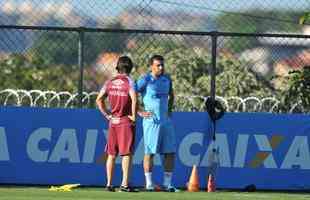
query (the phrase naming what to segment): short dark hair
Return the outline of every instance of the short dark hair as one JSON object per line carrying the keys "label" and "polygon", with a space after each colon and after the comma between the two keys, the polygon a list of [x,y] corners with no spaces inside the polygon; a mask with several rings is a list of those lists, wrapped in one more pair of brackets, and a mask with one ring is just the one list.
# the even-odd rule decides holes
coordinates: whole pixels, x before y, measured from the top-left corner
{"label": "short dark hair", "polygon": [[133,67],[133,64],[131,59],[127,56],[123,56],[119,57],[119,58],[117,62],[116,70],[120,73],[125,73],[129,74],[131,71]]}
{"label": "short dark hair", "polygon": [[152,65],[154,61],[155,60],[164,61],[164,57],[160,55],[153,55],[149,60],[149,65]]}

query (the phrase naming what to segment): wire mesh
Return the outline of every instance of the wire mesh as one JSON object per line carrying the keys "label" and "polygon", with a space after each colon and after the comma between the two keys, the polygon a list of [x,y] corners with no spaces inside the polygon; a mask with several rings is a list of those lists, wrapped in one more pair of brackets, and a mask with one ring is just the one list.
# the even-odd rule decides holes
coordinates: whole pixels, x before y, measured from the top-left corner
{"label": "wire mesh", "polygon": [[[292,108],[300,102],[300,94],[292,98],[290,91],[291,87],[289,76],[291,71],[300,71],[306,66],[310,66],[310,57],[309,38],[294,38],[256,37],[220,37],[218,43],[218,57],[216,83],[216,87],[217,95],[225,97],[237,96],[247,100],[247,104],[252,104],[252,109],[247,112],[267,111],[259,105],[260,99],[269,98],[267,99],[279,101],[277,107],[272,109],[275,112],[295,112],[301,111],[299,107]],[[304,111],[306,108],[302,108]]]}
{"label": "wire mesh", "polygon": [[69,26],[76,27],[81,26],[90,27],[107,28],[116,24],[120,24],[125,28],[135,29],[172,30],[209,31],[215,30],[233,32],[255,32],[260,33],[278,31],[300,31],[303,26],[298,25],[299,17],[304,13],[310,11],[310,5],[308,0],[239,0],[232,2],[224,0],[189,0],[185,1],[171,0],[107,0],[103,1],[87,0],[55,1],[57,0],[2,0],[0,3],[1,14],[0,15],[0,24],[9,25],[55,26]]}
{"label": "wire mesh", "polygon": [[[304,80],[308,74],[303,72],[303,68],[310,65],[310,37],[276,37],[264,36],[264,33],[276,34],[276,33],[308,35],[310,30],[308,24],[301,25],[298,23],[299,17],[310,9],[310,3],[306,0],[293,1],[285,0],[264,1],[238,0],[233,3],[223,0],[211,1],[199,0],[195,1],[157,0],[136,0],[132,1],[108,0],[102,2],[81,0],[63,1],[48,0],[43,2],[38,0],[10,0],[0,1],[0,25],[0,70],[2,102],[20,105],[56,107],[78,107],[78,101],[83,101],[83,107],[94,107],[94,97],[105,81],[115,74],[115,64],[119,55],[130,55],[136,66],[133,76],[135,80],[150,69],[146,64],[151,55],[158,54],[164,55],[166,62],[166,71],[171,74],[177,96],[174,110],[183,111],[203,111],[205,101],[211,93],[211,38],[216,33],[207,31],[219,31],[245,33],[255,33],[259,35],[221,34],[217,35],[216,98],[222,102],[230,112],[309,112],[308,82],[296,82],[297,86],[291,83],[289,77],[292,70],[299,71],[292,75]],[[79,90],[80,73],[79,58],[79,35],[81,31],[85,32],[83,42],[84,50],[83,88]],[[5,96],[10,89],[15,90],[9,96]],[[30,98],[31,90],[36,96]],[[10,24],[16,27],[5,26]]]}
{"label": "wire mesh", "polygon": [[[132,77],[136,79],[143,74],[148,73],[150,69],[148,65],[148,60],[152,55],[159,54],[164,56],[166,64],[164,71],[170,75],[174,83],[174,88],[176,92],[182,96],[195,96],[198,91],[195,87],[198,77],[203,76],[207,71],[210,60],[210,37],[203,36],[162,34],[124,33],[115,33],[111,34],[103,33],[87,33],[86,37],[94,39],[96,44],[100,44],[97,52],[97,57],[93,63],[86,67],[84,72],[85,76],[85,89],[87,92],[94,91],[98,91],[105,81],[113,76],[116,72],[115,67],[118,56],[123,55],[129,55],[133,60],[135,64],[135,70]],[[192,103],[190,102],[186,103],[182,98],[177,98],[175,110],[183,110]],[[188,110],[203,110],[202,105],[204,98],[195,98],[195,105],[191,106]],[[90,43],[86,43],[85,52],[94,52],[94,46]]]}
{"label": "wire mesh", "polygon": [[0,29],[1,40],[0,41],[0,46],[2,50],[0,53],[0,65],[1,73],[0,78],[2,83],[1,85],[1,89],[6,89],[37,90],[54,90],[58,91],[67,90],[74,93],[77,89],[78,79],[79,75],[77,71],[78,67],[78,34],[74,32],[46,31],[11,29]]}

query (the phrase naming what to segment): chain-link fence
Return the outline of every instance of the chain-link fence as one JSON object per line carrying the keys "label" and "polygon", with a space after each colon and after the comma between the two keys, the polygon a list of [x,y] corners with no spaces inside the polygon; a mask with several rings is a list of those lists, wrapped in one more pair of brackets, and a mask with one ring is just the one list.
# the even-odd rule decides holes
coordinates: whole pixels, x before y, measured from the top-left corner
{"label": "chain-link fence", "polygon": [[105,29],[70,28],[27,27],[2,26],[1,33],[3,37],[1,44],[9,48],[19,42],[10,38],[13,34],[32,36],[32,44],[16,52],[2,55],[1,62],[2,78],[1,104],[8,105],[12,104],[19,105],[58,107],[95,107],[94,100],[104,81],[112,77],[115,73],[115,63],[119,55],[129,55],[134,60],[136,67],[132,77],[136,78],[149,70],[147,63],[149,57],[154,54],[160,54],[165,56],[166,64],[166,71],[171,74],[174,84],[174,88],[177,96],[175,110],[182,111],[203,111],[204,103],[209,96],[214,96],[223,103],[227,110],[235,112],[308,112],[307,104],[303,104],[302,92],[292,98],[287,78],[291,69],[299,70],[310,64],[309,36],[303,35],[277,34],[255,34],[208,32],[157,31],[151,30]]}
{"label": "chain-link fence", "polygon": [[279,31],[291,31],[296,32],[301,31],[303,26],[298,25],[298,21],[301,15],[310,10],[310,4],[308,0],[237,0],[232,2],[225,0],[189,0],[185,1],[175,0],[106,0],[102,1],[90,0],[75,0],[67,1],[45,0],[0,0],[0,24],[5,25],[49,26],[76,27],[82,26],[92,28],[109,28],[119,26],[127,29],[162,30],[214,31],[260,33]]}
{"label": "chain-link fence", "polygon": [[[310,91],[308,70],[302,70],[310,64],[310,46],[309,25],[298,25],[298,18],[310,8],[308,0],[292,1],[249,1],[238,0],[233,4],[227,1],[209,1],[137,0],[131,1],[107,0],[102,2],[94,1],[74,1],[62,2],[49,0],[44,2],[38,1],[0,0],[0,7],[2,11],[0,15],[0,105],[14,105],[56,107],[75,107],[94,108],[96,95],[105,80],[109,79],[115,72],[115,63],[119,55],[130,55],[137,66],[133,75],[135,79],[149,70],[147,64],[148,58],[154,54],[162,54],[165,58],[167,71],[172,77],[176,94],[175,111],[203,111],[206,99],[210,96],[216,97],[230,112],[310,112],[310,100],[306,93]],[[298,76],[305,82],[295,81]],[[288,74],[293,70],[297,70],[296,74]]]}

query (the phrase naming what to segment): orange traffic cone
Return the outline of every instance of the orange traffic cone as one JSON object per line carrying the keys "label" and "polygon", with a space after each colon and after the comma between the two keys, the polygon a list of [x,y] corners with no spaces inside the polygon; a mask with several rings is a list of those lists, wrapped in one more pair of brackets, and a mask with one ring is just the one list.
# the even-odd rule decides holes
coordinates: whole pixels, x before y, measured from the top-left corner
{"label": "orange traffic cone", "polygon": [[216,190],[215,179],[213,175],[211,174],[210,174],[208,179],[207,192],[215,192]]}
{"label": "orange traffic cone", "polygon": [[195,192],[199,191],[199,179],[198,174],[197,167],[195,164],[192,169],[191,175],[189,181],[187,185],[187,190],[190,192]]}

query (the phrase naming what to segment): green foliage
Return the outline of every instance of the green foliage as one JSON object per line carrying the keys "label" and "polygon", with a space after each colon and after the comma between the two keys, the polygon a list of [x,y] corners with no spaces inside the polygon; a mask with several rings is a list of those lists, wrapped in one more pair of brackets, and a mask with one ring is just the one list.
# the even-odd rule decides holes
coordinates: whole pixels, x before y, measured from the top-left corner
{"label": "green foliage", "polygon": [[[278,31],[289,32],[298,30],[300,27],[297,22],[300,19],[297,17],[302,15],[301,12],[289,11],[283,11],[275,10],[271,11],[255,10],[249,10],[239,15],[230,13],[226,13],[218,16],[216,20],[218,25],[218,29],[222,31],[233,32],[244,32],[248,33],[263,32],[270,32]],[[227,26],[227,23],[235,25],[233,26]],[[297,23],[288,23],[284,21],[296,22]],[[281,21],[274,19],[279,19],[283,20],[282,24]],[[270,18],[266,18],[267,15]]]}
{"label": "green foliage", "polygon": [[196,87],[197,81],[200,77],[207,75],[208,71],[208,67],[210,60],[205,54],[200,56],[193,51],[193,49],[184,48],[180,48],[172,51],[164,56],[166,57],[167,69],[171,74],[172,79],[175,80],[176,83],[174,87],[177,92],[183,94],[192,94],[189,96],[196,95],[202,95],[199,92],[199,88]]}
{"label": "green foliage", "polygon": [[[78,48],[79,36],[77,32],[64,32],[45,32],[40,35],[34,43],[29,52],[33,57],[41,57],[44,61],[45,64],[51,64],[56,65],[60,64],[71,65],[77,65],[78,61]],[[109,33],[86,33],[84,37],[84,45],[85,49],[84,62],[87,64],[94,62],[99,54],[106,51],[111,52],[117,52],[121,53],[126,48],[126,44],[127,36],[123,34]],[[122,29],[123,27],[120,23],[116,23],[109,26],[108,28]]]}
{"label": "green foliage", "polygon": [[23,89],[28,90],[37,89],[45,91],[48,90],[55,90],[60,91],[65,90],[72,91],[72,92],[77,90],[77,78],[76,67],[72,66],[72,67],[60,65],[47,66],[40,57],[35,57],[29,58],[19,54],[12,54],[7,58],[0,61],[0,76],[1,84],[0,89]]}
{"label": "green foliage", "polygon": [[[132,76],[136,79],[141,75],[149,71],[148,61],[151,56],[156,54],[163,55],[165,56],[166,62],[168,58],[164,55],[166,55],[175,50],[181,48],[185,48],[179,43],[175,43],[174,41],[155,38],[143,36],[142,38],[137,38],[136,44],[134,48],[129,49],[128,53],[131,57],[134,62],[136,69]],[[178,56],[173,59],[179,59],[177,58],[181,56],[185,56],[181,54],[179,54]],[[169,67],[168,63],[166,67]],[[172,71],[167,70],[170,72]]]}
{"label": "green foliage", "polygon": [[[272,92],[263,82],[259,81],[255,75],[251,72],[249,70],[245,64],[235,58],[228,56],[222,55],[218,60],[216,82],[216,95],[226,97],[236,96],[241,97],[250,97],[248,96],[262,97],[271,96]],[[202,76],[198,78],[196,87],[200,89],[199,93],[205,96],[210,93],[210,76]]]}
{"label": "green foliage", "polygon": [[299,19],[299,24],[304,24],[308,22],[310,22],[310,12],[306,13]]}
{"label": "green foliage", "polygon": [[[230,13],[226,13],[218,16],[216,19],[218,26],[218,31],[230,32],[253,33],[279,32],[295,32],[301,29],[297,22],[298,20],[298,16],[302,15],[299,12],[277,11],[250,10],[240,15]],[[228,38],[225,42],[224,46],[230,48],[233,52],[238,53],[243,51],[243,50],[252,48],[258,45],[258,38],[246,37],[234,37]],[[282,22],[278,20],[272,20],[275,19],[280,19],[286,21],[296,22],[297,23],[292,23]],[[266,18],[267,15],[271,19]],[[231,24],[235,24],[232,27]]]}
{"label": "green foliage", "polygon": [[305,66],[302,70],[298,71],[293,71],[289,73],[288,82],[288,88],[287,90],[283,92],[281,100],[282,104],[282,110],[287,112],[289,108],[296,103],[300,103],[304,110],[300,110],[298,111],[302,112],[306,110],[309,111],[310,109],[310,66]]}
{"label": "green foliage", "polygon": [[77,64],[78,60],[78,34],[71,32],[44,32],[34,43],[28,53],[34,57],[40,57],[43,59],[44,63],[48,65],[53,64]]}
{"label": "green foliage", "polygon": [[[164,46],[153,43],[144,43],[136,49],[132,49],[130,53],[138,68],[137,72],[135,74],[135,78],[149,70],[147,64],[149,56],[155,54],[162,54],[165,58],[165,69],[168,74],[170,74],[174,83],[174,88],[176,95],[181,95],[187,98],[176,98],[176,107],[180,110],[201,110],[201,106],[204,99],[199,96],[210,96],[210,75],[211,61],[210,52],[202,48],[200,49],[191,48],[187,46],[176,44],[170,41],[169,45]],[[275,94],[249,70],[246,64],[230,54],[222,54],[218,59],[217,63],[216,92],[217,95],[225,97],[237,96],[242,97],[246,97],[250,96],[261,97],[273,96]],[[136,51],[142,49],[142,51]]]}
{"label": "green foliage", "polygon": [[[174,88],[176,95],[182,95],[188,99],[176,99],[176,107],[180,110],[202,110],[201,106],[204,99],[200,96],[210,96],[210,75],[211,61],[210,52],[203,48],[194,48],[186,46],[180,42],[177,43],[171,40],[158,40],[154,39],[146,42],[137,43],[136,48],[131,48],[128,53],[133,59],[137,66],[137,70],[134,74],[135,79],[142,74],[149,71],[148,60],[151,55],[160,54],[165,57],[166,65],[166,72],[171,75],[174,83]],[[70,65],[48,64],[45,59],[38,55],[34,56],[32,53],[30,57],[15,54],[4,60],[0,61],[0,77],[3,81],[1,87],[3,89],[9,88],[16,89],[24,89],[29,90],[34,89],[59,91],[64,90],[75,92],[77,88],[79,69],[74,65]],[[259,97],[271,96],[273,93],[249,71],[245,63],[230,54],[220,54],[217,60],[216,94],[220,96],[227,97],[235,96],[244,97],[252,96]],[[94,73],[92,77],[84,77],[90,79],[94,78]]]}

